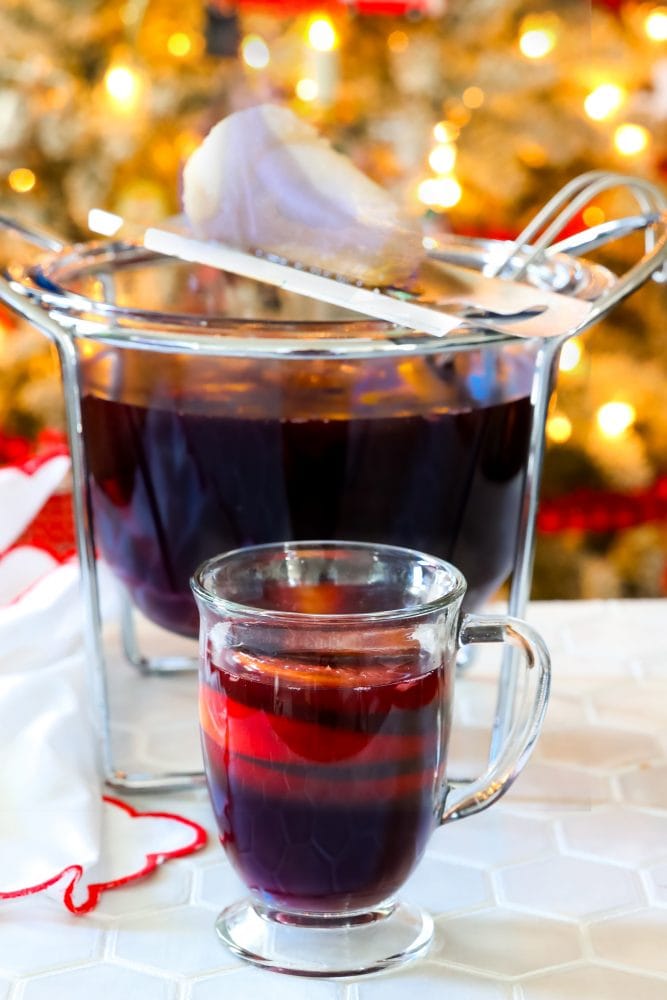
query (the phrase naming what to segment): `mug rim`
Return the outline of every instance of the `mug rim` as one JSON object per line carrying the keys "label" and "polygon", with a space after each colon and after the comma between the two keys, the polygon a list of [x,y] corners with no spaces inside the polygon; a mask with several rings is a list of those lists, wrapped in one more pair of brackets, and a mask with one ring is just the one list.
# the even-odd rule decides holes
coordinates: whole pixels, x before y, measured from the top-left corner
{"label": "mug rim", "polygon": [[[315,539],[266,543],[236,548],[213,556],[201,563],[191,576],[190,585],[196,601],[214,612],[253,618],[258,621],[336,626],[344,624],[367,624],[423,617],[445,608],[464,596],[468,585],[462,572],[450,562],[416,549],[389,544],[359,541]],[[435,569],[443,570],[449,575],[452,586],[439,597],[412,606],[371,612],[319,613],[262,608],[228,599],[212,593],[204,581],[205,577],[222,565],[263,553],[298,551],[313,548],[334,550],[347,549],[370,551],[405,557]]]}

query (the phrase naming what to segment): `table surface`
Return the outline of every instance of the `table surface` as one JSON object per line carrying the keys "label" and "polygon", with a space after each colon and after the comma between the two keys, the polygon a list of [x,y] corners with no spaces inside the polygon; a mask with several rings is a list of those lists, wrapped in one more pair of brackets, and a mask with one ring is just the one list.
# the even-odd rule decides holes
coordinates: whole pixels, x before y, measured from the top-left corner
{"label": "table surface", "polygon": [[[205,794],[202,790],[131,797],[134,807],[178,812],[201,823],[210,832],[209,844],[197,854],[171,861],[143,882],[105,894],[94,913],[76,918],[43,894],[9,902],[0,907],[0,1000],[40,1000],[121,997],[125,1000],[239,1000],[270,995],[273,1000],[400,1000],[417,988],[422,1000],[665,1000],[667,990],[667,601],[536,602],[526,617],[542,631],[553,657],[553,685],[545,728],[527,768],[504,799],[487,811],[437,830],[419,867],[402,894],[433,912],[437,928],[428,956],[396,972],[344,982],[299,979],[252,968],[231,956],[214,935],[213,922],[218,911],[243,891],[217,843]],[[197,752],[193,723],[192,678],[141,678],[119,669],[112,692],[113,718],[124,749],[149,767],[182,766],[184,755]],[[452,767],[470,773],[484,761],[496,684],[489,664],[476,661],[457,681]]]}

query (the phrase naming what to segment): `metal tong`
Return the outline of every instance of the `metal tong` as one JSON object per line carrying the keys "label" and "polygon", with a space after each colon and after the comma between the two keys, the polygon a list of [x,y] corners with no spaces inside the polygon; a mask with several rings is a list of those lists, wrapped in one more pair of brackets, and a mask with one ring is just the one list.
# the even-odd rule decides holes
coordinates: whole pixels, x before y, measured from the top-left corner
{"label": "metal tong", "polygon": [[[580,175],[564,186],[533,218],[520,234],[484,272],[490,277],[521,281],[559,254],[580,255],[639,231],[644,231],[644,254],[603,294],[596,298],[587,326],[598,320],[624,298],[651,278],[660,283],[667,283],[667,197],[657,186],[646,180],[609,171],[597,170]],[[567,238],[554,241],[570,221],[601,193],[616,188],[622,189],[635,198],[641,214],[624,217],[599,224]]]}

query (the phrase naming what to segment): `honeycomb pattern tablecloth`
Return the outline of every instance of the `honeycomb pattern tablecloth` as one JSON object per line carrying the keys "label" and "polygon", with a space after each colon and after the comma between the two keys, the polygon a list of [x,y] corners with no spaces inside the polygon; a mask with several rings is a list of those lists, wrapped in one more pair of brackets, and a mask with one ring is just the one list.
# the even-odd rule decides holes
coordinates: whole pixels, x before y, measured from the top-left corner
{"label": "honeycomb pattern tablecloth", "polygon": [[[544,632],[553,657],[553,690],[545,731],[524,774],[502,801],[485,813],[437,831],[423,862],[403,892],[436,915],[436,939],[426,958],[398,972],[347,982],[317,981],[281,976],[250,968],[228,954],[213,933],[216,912],[242,890],[217,844],[204,791],[133,797],[133,806],[179,812],[202,823],[211,833],[209,845],[198,854],[171,862],[146,881],[107,894],[93,914],[76,918],[50,899],[38,895],[0,905],[0,1000],[241,1000],[265,996],[280,1000],[400,1000],[413,995],[429,1000],[666,1000],[667,986],[667,601],[535,603],[527,617]],[[141,679],[126,668],[119,668],[111,688],[116,741],[147,766],[182,766],[197,750],[193,678]],[[483,763],[496,686],[490,666],[478,661],[457,681],[456,730],[451,769],[471,773]]]}

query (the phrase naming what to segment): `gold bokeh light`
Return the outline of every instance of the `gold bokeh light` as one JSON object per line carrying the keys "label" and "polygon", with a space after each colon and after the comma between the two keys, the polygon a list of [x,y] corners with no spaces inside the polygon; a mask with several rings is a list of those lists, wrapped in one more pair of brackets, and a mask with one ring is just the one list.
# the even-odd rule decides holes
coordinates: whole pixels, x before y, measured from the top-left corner
{"label": "gold bokeh light", "polygon": [[586,207],[582,213],[582,219],[587,227],[592,227],[604,223],[606,220],[606,215],[603,209],[597,205],[592,204]]}
{"label": "gold bokeh light", "polygon": [[141,101],[144,87],[141,75],[129,65],[117,63],[110,66],[104,77],[104,86],[108,96],[115,110],[124,113],[131,113],[138,107]]}
{"label": "gold bokeh light", "polygon": [[582,350],[581,343],[576,339],[571,339],[565,342],[561,350],[559,361],[559,370],[565,372],[574,371],[580,364],[582,357]]}
{"label": "gold bokeh light", "polygon": [[603,121],[611,117],[620,109],[627,99],[627,92],[622,86],[612,82],[606,82],[599,85],[587,95],[584,101],[584,109],[590,119],[598,121]]}
{"label": "gold bokeh light", "polygon": [[295,90],[296,94],[299,99],[305,102],[311,102],[316,100],[318,96],[319,90],[317,83],[313,78],[303,77],[296,83]]}
{"label": "gold bokeh light", "polygon": [[552,52],[557,43],[557,33],[552,27],[536,27],[534,28],[528,28],[521,33],[519,40],[519,47],[523,55],[527,58],[537,60],[544,58]]}
{"label": "gold bokeh light", "polygon": [[453,123],[446,121],[438,121],[433,129],[433,135],[438,143],[450,143],[456,141],[459,135],[460,131],[459,127]]}
{"label": "gold bokeh light", "polygon": [[647,14],[644,23],[644,30],[647,36],[651,41],[658,42],[662,42],[667,41],[667,7],[661,6],[655,8]]}
{"label": "gold bokeh light", "polygon": [[485,95],[483,90],[477,86],[469,86],[464,91],[462,95],[462,101],[465,107],[475,110],[481,107],[485,100]]}
{"label": "gold bokeh light", "polygon": [[557,444],[561,444],[569,440],[572,434],[572,424],[569,418],[565,414],[557,413],[548,418],[546,425],[546,434],[549,440]]}
{"label": "gold bokeh light", "polygon": [[266,68],[269,64],[270,60],[270,54],[268,46],[263,38],[256,34],[249,34],[242,39],[240,49],[241,57],[244,63],[252,69],[259,70]]}
{"label": "gold bokeh light", "polygon": [[636,417],[636,412],[632,404],[621,401],[610,401],[599,408],[596,414],[596,422],[601,433],[605,437],[611,439],[620,437],[634,424]]}
{"label": "gold bokeh light", "polygon": [[444,209],[454,207],[460,200],[462,196],[462,190],[458,181],[453,177],[439,177],[437,178],[427,178],[419,184],[417,196],[422,203],[434,209]]}
{"label": "gold bokeh light", "polygon": [[8,183],[10,188],[16,193],[22,194],[27,193],[35,187],[36,181],[36,175],[31,169],[24,167],[19,167],[12,170],[8,176]]}
{"label": "gold bokeh light", "polygon": [[307,34],[308,44],[317,51],[322,52],[328,52],[334,50],[338,44],[338,36],[333,23],[327,16],[319,16],[311,20],[308,27]]}
{"label": "gold bokeh light", "polygon": [[648,129],[639,124],[633,123],[625,123],[618,126],[614,133],[613,143],[618,153],[626,157],[631,157],[640,155],[647,149],[651,141],[651,137]]}
{"label": "gold bokeh light", "polygon": [[167,48],[170,54],[178,58],[182,58],[188,55],[192,50],[193,45],[191,37],[184,32],[179,31],[171,34],[167,40]]}
{"label": "gold bokeh light", "polygon": [[451,144],[438,144],[431,152],[428,158],[429,164],[436,174],[449,174],[454,168],[456,161],[457,152],[455,146]]}
{"label": "gold bokeh light", "polygon": [[409,36],[403,30],[394,30],[389,35],[387,39],[387,45],[390,51],[396,54],[406,51],[409,46]]}

